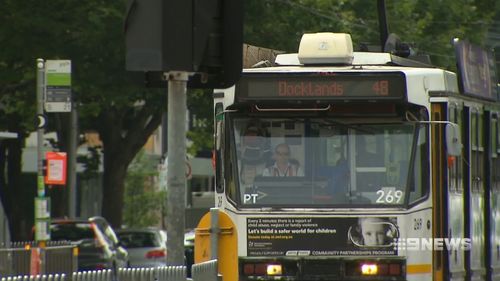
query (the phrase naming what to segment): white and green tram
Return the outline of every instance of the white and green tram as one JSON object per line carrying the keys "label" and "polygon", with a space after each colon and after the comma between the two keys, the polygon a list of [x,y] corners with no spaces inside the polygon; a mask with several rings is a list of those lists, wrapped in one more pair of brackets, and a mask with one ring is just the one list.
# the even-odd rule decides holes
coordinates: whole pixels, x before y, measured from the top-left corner
{"label": "white and green tram", "polygon": [[[216,206],[221,214],[222,232],[231,233],[233,238],[221,242],[219,268],[226,281],[276,280],[496,280],[500,278],[500,109],[495,75],[489,66],[489,54],[463,41],[455,42],[461,74],[459,74],[387,53],[354,52],[349,34],[317,33],[303,35],[297,54],[278,55],[272,67],[244,69],[241,79],[234,87],[214,91],[215,123]],[[198,262],[208,258],[206,249],[198,242],[195,256]]]}

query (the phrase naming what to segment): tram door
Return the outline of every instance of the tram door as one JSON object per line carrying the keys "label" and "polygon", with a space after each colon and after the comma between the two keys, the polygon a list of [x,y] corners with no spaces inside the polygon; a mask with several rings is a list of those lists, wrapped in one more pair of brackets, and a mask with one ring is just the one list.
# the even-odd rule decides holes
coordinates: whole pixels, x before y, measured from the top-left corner
{"label": "tram door", "polygon": [[490,148],[489,152],[491,159],[489,162],[491,166],[489,170],[490,174],[489,178],[490,182],[489,187],[491,187],[485,191],[489,194],[485,197],[489,199],[489,211],[486,212],[487,220],[489,220],[489,231],[487,239],[489,238],[487,250],[488,252],[489,262],[488,264],[489,268],[487,273],[491,276],[491,280],[496,280],[500,279],[500,146],[499,113],[492,113],[491,115],[489,140]]}
{"label": "tram door", "polygon": [[[447,237],[453,239],[459,239],[464,238],[464,191],[463,168],[463,157],[459,156],[448,156],[447,163],[447,184],[448,182],[447,191],[448,194],[447,199]],[[448,259],[449,280],[465,280],[465,264],[464,250],[456,247],[455,249],[448,251],[447,261]],[[460,128],[463,128],[463,120],[462,122],[463,109],[457,104],[448,104],[448,121],[458,124]]]}
{"label": "tram door", "polygon": [[466,126],[465,143],[466,162],[469,166],[465,165],[466,178],[465,195],[465,217],[466,221],[465,233],[465,237],[470,237],[472,246],[471,250],[466,252],[466,261],[468,280],[484,280],[486,272],[485,263],[485,245],[484,234],[485,228],[484,207],[484,186],[486,181],[485,174],[485,137],[485,129],[482,109],[478,106],[472,105],[465,107],[464,114],[464,122]]}

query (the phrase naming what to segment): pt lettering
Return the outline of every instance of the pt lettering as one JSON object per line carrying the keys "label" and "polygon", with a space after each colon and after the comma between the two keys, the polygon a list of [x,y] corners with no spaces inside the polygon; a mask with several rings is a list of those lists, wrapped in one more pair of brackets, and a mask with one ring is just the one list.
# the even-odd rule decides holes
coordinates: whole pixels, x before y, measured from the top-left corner
{"label": "pt lettering", "polygon": [[258,196],[258,194],[244,194],[244,203],[256,203],[256,200]]}

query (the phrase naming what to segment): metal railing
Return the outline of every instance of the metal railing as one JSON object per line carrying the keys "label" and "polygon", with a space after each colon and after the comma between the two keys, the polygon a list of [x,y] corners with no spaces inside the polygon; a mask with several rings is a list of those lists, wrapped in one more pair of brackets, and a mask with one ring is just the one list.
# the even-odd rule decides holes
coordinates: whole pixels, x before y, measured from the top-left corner
{"label": "metal railing", "polygon": [[9,277],[5,277],[0,280],[3,281],[66,281],[66,275],[64,274],[55,274],[53,275],[35,275],[37,276],[30,275]]}
{"label": "metal railing", "polygon": [[30,274],[30,258],[31,254],[29,249],[32,245],[31,242],[14,242],[3,245],[0,245],[0,276],[19,275]]}
{"label": "metal railing", "polygon": [[126,268],[118,270],[118,280],[121,281],[187,281],[187,271],[185,266],[163,266],[165,267],[145,268]]}
{"label": "metal railing", "polygon": [[74,272],[72,275],[71,281],[112,281],[113,279],[113,274],[112,270],[108,269],[108,270],[89,271],[81,272]]}
{"label": "metal railing", "polygon": [[217,259],[202,263],[192,265],[193,279],[187,278],[186,273],[187,271],[186,266],[169,266],[149,268],[125,268],[119,269],[116,277],[111,270],[86,271],[82,272],[74,272],[70,275],[64,274],[30,275],[7,277],[2,277],[0,281],[222,281],[222,276],[218,272]]}
{"label": "metal railing", "polygon": [[38,269],[36,273],[51,274],[64,274],[69,275],[73,272],[77,271],[78,264],[77,257],[77,250],[75,245],[72,245],[68,242],[48,242],[46,246],[42,248],[37,247],[36,242],[30,241],[28,242],[15,242],[4,245],[0,245],[0,277],[28,275],[33,274],[32,270],[35,264]]}
{"label": "metal railing", "polygon": [[223,276],[218,273],[218,261],[216,260],[210,260],[208,261],[196,264],[192,266],[192,277],[193,281],[222,281],[222,277]]}

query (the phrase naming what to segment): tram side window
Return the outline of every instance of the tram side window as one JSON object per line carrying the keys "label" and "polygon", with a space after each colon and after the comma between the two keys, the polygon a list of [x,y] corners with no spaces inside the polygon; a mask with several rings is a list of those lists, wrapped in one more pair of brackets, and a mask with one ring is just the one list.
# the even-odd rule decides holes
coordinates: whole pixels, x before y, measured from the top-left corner
{"label": "tram side window", "polygon": [[[456,158],[452,158],[450,159],[452,160],[448,159],[448,166],[449,186],[449,190],[452,191],[458,192],[459,191],[458,174],[459,164],[456,160]],[[456,107],[452,106],[449,106],[448,119],[450,122],[457,123],[457,111]]]}
{"label": "tram side window", "polygon": [[222,156],[222,150],[223,136],[223,132],[222,128],[223,124],[221,115],[223,111],[223,104],[219,102],[215,105],[214,114],[216,116],[216,120],[214,128],[216,133],[215,136],[215,163],[216,167],[215,172],[215,186],[216,192],[221,193],[223,192],[223,188],[222,181],[223,181],[222,166],[223,161]]}
{"label": "tram side window", "polygon": [[226,187],[226,193],[229,198],[235,202],[237,202],[238,198],[237,185],[235,177],[234,172],[237,168],[234,163],[235,155],[232,153],[230,153],[232,145],[230,144],[233,143],[229,140],[229,136],[226,136],[225,154],[224,170],[222,173],[225,179]]}
{"label": "tram side window", "polygon": [[[457,191],[462,192],[464,188],[463,173],[463,159],[460,155],[457,159]],[[461,129],[462,127],[462,132],[464,127],[463,122],[463,113],[464,115],[463,109],[457,109],[456,123],[458,124]],[[466,134],[462,133],[462,135],[463,136]]]}
{"label": "tram side window", "polygon": [[482,137],[483,130],[483,126],[482,119],[478,111],[472,111],[471,114],[471,143],[472,147],[471,152],[471,174],[472,178],[477,180],[472,181],[472,191],[479,191],[483,189],[484,172],[483,161],[484,157],[483,136]]}
{"label": "tram side window", "polygon": [[500,189],[500,137],[500,121],[499,123],[497,118],[494,137],[495,135],[495,142],[494,140],[496,150],[495,157],[493,157],[493,173],[492,171],[493,179],[493,188],[498,192]]}
{"label": "tram side window", "polygon": [[426,195],[428,188],[428,183],[429,175],[428,173],[429,169],[428,154],[429,156],[428,145],[427,126],[419,128],[419,130],[415,155],[415,164],[412,171],[413,175],[409,177],[410,181],[409,183],[411,187],[410,190],[410,203],[415,201]]}
{"label": "tram side window", "polygon": [[491,124],[491,140],[490,138],[491,146],[491,154],[492,162],[493,170],[492,168],[493,174],[492,182],[493,188],[495,188],[498,183],[498,177],[500,176],[496,173],[498,165],[498,120],[496,116],[492,119]]}

